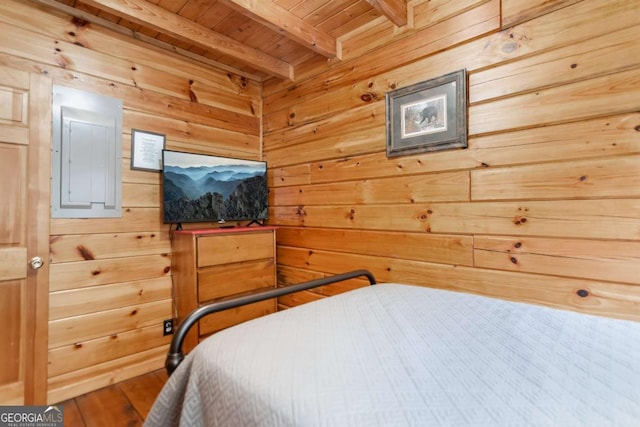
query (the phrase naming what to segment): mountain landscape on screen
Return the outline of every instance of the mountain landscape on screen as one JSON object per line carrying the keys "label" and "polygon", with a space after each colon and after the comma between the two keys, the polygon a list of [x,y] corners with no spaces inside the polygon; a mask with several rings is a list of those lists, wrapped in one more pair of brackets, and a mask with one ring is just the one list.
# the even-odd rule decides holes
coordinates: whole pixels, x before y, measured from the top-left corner
{"label": "mountain landscape on screen", "polygon": [[267,217],[267,201],[266,164],[261,162],[252,162],[239,160],[233,164],[182,166],[171,164],[170,160],[164,160],[169,162],[163,166],[164,223],[203,222],[229,220],[263,219]]}

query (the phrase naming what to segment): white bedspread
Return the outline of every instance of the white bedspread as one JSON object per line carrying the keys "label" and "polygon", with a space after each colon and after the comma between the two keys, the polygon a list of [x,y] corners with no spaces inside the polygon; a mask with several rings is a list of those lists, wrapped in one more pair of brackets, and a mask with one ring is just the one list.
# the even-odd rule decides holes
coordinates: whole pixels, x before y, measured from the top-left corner
{"label": "white bedspread", "polygon": [[251,321],[221,332],[201,343],[185,360],[167,382],[146,421],[146,426],[376,426],[640,426],[640,323],[593,316],[460,293],[404,285],[384,284],[367,287]]}

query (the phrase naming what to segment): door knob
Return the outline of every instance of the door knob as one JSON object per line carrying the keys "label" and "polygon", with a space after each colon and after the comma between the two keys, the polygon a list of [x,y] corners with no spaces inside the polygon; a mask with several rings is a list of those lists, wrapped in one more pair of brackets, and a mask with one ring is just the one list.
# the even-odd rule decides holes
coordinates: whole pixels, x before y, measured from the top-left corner
{"label": "door knob", "polygon": [[30,265],[33,270],[37,270],[43,266],[44,262],[42,258],[38,256],[34,257],[30,260]]}

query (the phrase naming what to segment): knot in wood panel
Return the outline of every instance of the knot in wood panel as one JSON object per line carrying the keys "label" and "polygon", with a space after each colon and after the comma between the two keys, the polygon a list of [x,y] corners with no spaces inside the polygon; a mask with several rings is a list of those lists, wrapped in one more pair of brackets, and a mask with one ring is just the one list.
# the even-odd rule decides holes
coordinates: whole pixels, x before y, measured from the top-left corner
{"label": "knot in wood panel", "polygon": [[590,295],[589,291],[584,289],[581,289],[576,292],[578,296],[580,296],[582,298],[588,297]]}
{"label": "knot in wood panel", "polygon": [[361,95],[361,100],[365,102],[370,102],[377,101],[379,97],[377,96],[379,95],[374,92],[369,92]]}
{"label": "knot in wood panel", "polygon": [[519,216],[515,216],[513,220],[513,223],[518,226],[523,224],[527,222],[527,218],[525,217]]}
{"label": "knot in wood panel", "polygon": [[78,245],[76,248],[78,252],[82,257],[85,260],[95,260],[95,257],[93,253],[88,249],[82,245]]}
{"label": "knot in wood panel", "polygon": [[87,21],[83,19],[77,17],[73,17],[71,21],[73,25],[77,28],[81,28],[89,25],[90,23]]}

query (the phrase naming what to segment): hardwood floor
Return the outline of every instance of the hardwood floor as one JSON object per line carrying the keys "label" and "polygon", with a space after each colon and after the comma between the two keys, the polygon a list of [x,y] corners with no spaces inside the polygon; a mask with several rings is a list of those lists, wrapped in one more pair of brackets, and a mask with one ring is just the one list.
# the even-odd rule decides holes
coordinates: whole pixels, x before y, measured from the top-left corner
{"label": "hardwood floor", "polygon": [[60,403],[64,407],[65,427],[126,427],[141,426],[158,394],[168,378],[165,370],[161,369],[135,378],[94,391]]}

